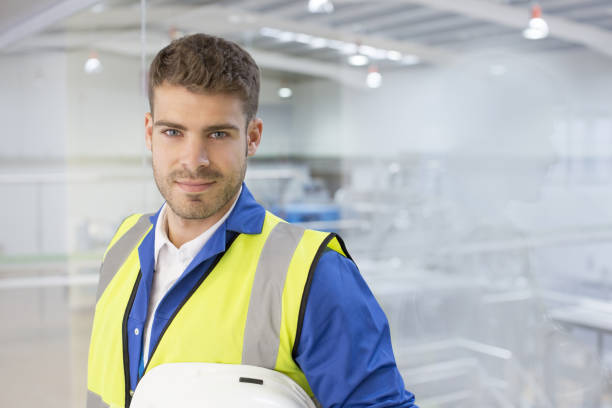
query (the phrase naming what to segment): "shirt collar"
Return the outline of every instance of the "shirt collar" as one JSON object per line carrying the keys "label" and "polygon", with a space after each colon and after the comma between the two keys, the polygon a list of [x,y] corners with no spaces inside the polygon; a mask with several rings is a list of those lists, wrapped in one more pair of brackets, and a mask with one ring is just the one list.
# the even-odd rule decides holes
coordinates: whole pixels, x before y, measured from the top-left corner
{"label": "shirt collar", "polygon": [[226,225],[227,230],[230,230],[238,233],[253,234],[259,234],[262,230],[266,212],[263,206],[256,201],[244,182],[242,185],[242,191],[235,205],[234,209],[228,217]]}
{"label": "shirt collar", "polygon": [[[232,212],[238,201],[237,199],[228,211],[212,226],[193,239],[183,244],[180,248],[181,253],[188,258],[194,258],[219,227],[223,224]],[[157,264],[158,255],[162,248],[166,246],[171,249],[177,249],[168,237],[168,227],[167,218],[168,206],[165,202],[159,213],[158,221],[155,227],[154,251],[155,263]]]}

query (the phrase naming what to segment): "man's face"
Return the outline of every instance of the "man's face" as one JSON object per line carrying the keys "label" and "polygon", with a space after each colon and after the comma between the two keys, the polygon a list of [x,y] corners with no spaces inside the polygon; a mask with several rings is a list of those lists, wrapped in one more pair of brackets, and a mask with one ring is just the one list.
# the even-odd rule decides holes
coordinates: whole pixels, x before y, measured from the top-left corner
{"label": "man's face", "polygon": [[217,216],[221,217],[230,207],[239,190],[246,172],[246,157],[254,154],[260,142],[262,126],[260,119],[254,119],[247,124],[242,102],[238,96],[230,94],[208,94],[194,93],[183,87],[165,83],[154,89],[154,113],[145,115],[146,139],[147,146],[152,152],[153,171],[157,186],[173,212],[183,219],[204,219]]}

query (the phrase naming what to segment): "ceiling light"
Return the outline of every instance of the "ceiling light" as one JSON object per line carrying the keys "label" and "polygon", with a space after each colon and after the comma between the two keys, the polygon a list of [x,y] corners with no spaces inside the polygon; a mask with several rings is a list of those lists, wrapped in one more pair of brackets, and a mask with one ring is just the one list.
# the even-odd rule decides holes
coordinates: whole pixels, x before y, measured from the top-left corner
{"label": "ceiling light", "polygon": [[263,36],[277,38],[282,32],[283,31],[274,28],[266,27],[262,27],[260,30],[260,34]]}
{"label": "ceiling light", "polygon": [[98,57],[97,53],[93,52],[92,52],[87,60],[84,65],[84,71],[88,74],[96,74],[102,72],[103,68],[102,64]]}
{"label": "ceiling light", "polygon": [[361,45],[360,47],[359,45],[359,53],[365,55],[369,57],[373,57],[376,53],[376,49],[373,47],[365,45]]}
{"label": "ceiling light", "polygon": [[345,44],[345,42],[337,40],[329,40],[329,42],[328,46],[333,49],[340,51],[342,50]]}
{"label": "ceiling light", "polygon": [[310,42],[310,46],[314,48],[323,48],[327,46],[328,44],[328,40],[324,38],[318,37],[313,37]]}
{"label": "ceiling light", "polygon": [[288,87],[281,87],[280,89],[279,87],[278,93],[279,97],[285,99],[290,98],[292,95],[292,89]]}
{"label": "ceiling light", "polygon": [[541,17],[542,13],[540,5],[534,5],[532,8],[531,19],[529,20],[528,27],[523,30],[523,35],[526,39],[535,40],[542,39],[547,37],[549,33],[549,29],[548,25],[545,20]]}
{"label": "ceiling light", "polygon": [[293,41],[296,37],[295,33],[291,32],[288,32],[284,31],[286,32],[281,32],[278,38],[281,42],[289,42]]}
{"label": "ceiling light", "polygon": [[348,57],[348,63],[353,66],[363,66],[368,64],[369,63],[369,59],[366,55],[360,54],[355,54]]}
{"label": "ceiling light", "polygon": [[374,48],[374,50],[372,54],[372,58],[379,59],[386,59],[388,51],[383,49]]}
{"label": "ceiling light", "polygon": [[171,40],[175,40],[181,38],[185,36],[185,32],[177,30],[175,27],[171,27],[169,30],[169,37]]}
{"label": "ceiling light", "polygon": [[359,53],[360,53],[374,59],[385,59],[387,55],[387,51],[382,49],[377,48],[365,45],[363,45],[359,47]]}
{"label": "ceiling light", "polygon": [[295,41],[299,43],[305,44],[309,44],[312,42],[313,38],[312,36],[305,34],[301,33],[297,33],[295,37]]}
{"label": "ceiling light", "polygon": [[104,11],[105,9],[106,8],[104,3],[102,2],[99,3],[91,7],[91,12],[96,13],[100,13]]}
{"label": "ceiling light", "polygon": [[334,7],[331,1],[329,0],[309,0],[308,3],[308,8],[309,12],[314,13],[331,13],[334,11]]}
{"label": "ceiling light", "polygon": [[348,55],[357,53],[358,48],[357,44],[353,43],[342,43],[342,46],[340,47],[340,51],[344,54]]}
{"label": "ceiling light", "polygon": [[378,88],[381,86],[382,82],[382,76],[376,67],[371,67],[368,72],[366,79],[366,83],[369,88],[374,88],[372,89]]}
{"label": "ceiling light", "polygon": [[504,75],[507,71],[507,69],[504,65],[496,64],[495,65],[491,65],[489,68],[489,73],[493,76],[500,76]]}
{"label": "ceiling light", "polygon": [[419,57],[414,55],[404,55],[401,60],[402,64],[407,65],[415,65],[420,63],[421,61]]}
{"label": "ceiling light", "polygon": [[386,54],[387,59],[391,60],[392,61],[399,61],[402,59],[402,55],[400,52],[392,50],[388,50]]}
{"label": "ceiling light", "polygon": [[[336,50],[345,55],[349,56],[349,64],[356,66],[360,66],[367,65],[371,59],[376,60],[387,60],[401,63],[405,65],[413,65],[422,62],[417,56],[411,55],[404,55],[400,52],[395,50],[389,50],[352,42],[347,42],[335,39],[329,39],[321,37],[316,37],[309,34],[281,30],[269,27],[262,27],[259,32],[261,36],[273,38],[283,43],[294,42],[305,44],[315,49],[324,48],[328,48]],[[235,20],[240,16],[229,16]]]}

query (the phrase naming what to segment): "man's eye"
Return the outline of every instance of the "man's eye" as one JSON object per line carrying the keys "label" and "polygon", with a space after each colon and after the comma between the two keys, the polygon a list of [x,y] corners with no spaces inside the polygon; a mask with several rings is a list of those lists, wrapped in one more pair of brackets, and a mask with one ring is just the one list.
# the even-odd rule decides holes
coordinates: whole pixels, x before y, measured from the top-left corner
{"label": "man's eye", "polygon": [[172,137],[181,135],[180,134],[180,132],[178,130],[174,129],[166,129],[168,130],[165,130],[161,133],[167,134],[165,135]]}
{"label": "man's eye", "polygon": [[221,139],[227,137],[227,133],[223,131],[218,131],[210,134],[210,137],[214,139]]}

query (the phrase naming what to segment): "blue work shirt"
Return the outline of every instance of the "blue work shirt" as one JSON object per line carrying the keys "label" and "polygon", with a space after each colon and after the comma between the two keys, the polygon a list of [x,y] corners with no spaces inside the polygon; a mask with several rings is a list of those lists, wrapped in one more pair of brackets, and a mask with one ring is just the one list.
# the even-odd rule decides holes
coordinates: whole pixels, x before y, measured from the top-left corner
{"label": "blue work shirt", "polygon": [[[315,396],[324,407],[354,406],[415,408],[413,395],[405,390],[403,381],[397,369],[392,350],[387,319],[353,262],[334,251],[325,251],[315,269],[305,311],[302,328],[295,360],[303,371]],[[243,183],[242,191],[231,214],[206,243],[179,278],[160,301],[153,317],[149,350],[149,359],[159,340],[163,329],[199,282],[206,278],[205,274],[238,234],[257,234],[261,232],[265,216],[265,209],[257,202]],[[130,386],[133,391],[143,371],[142,355],[144,328],[154,272],[154,247],[155,227],[160,211],[150,218],[154,226],[144,239],[138,249],[142,276],[127,321]]]}

